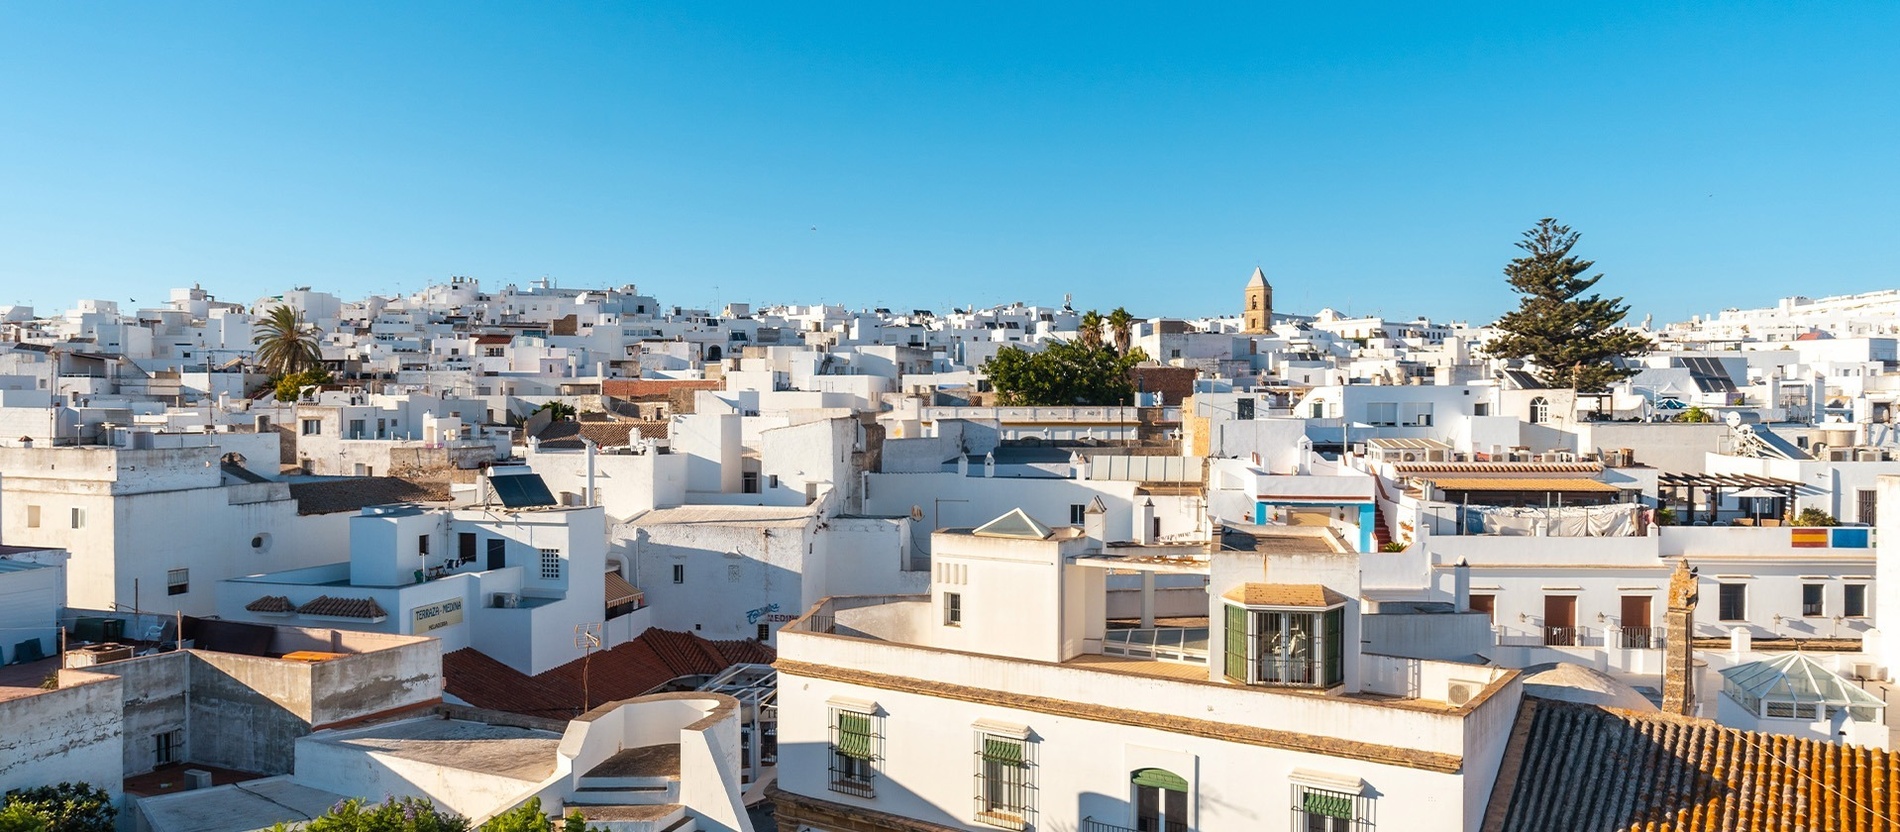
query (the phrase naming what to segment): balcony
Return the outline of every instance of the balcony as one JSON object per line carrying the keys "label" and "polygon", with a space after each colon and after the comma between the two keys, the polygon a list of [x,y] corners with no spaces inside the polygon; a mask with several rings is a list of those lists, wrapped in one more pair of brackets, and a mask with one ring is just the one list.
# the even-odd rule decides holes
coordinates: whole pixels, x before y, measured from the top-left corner
{"label": "balcony", "polygon": [[1664,639],[1664,627],[1619,627],[1613,629],[1614,641],[1620,649],[1630,650],[1635,649],[1656,649],[1662,647]]}

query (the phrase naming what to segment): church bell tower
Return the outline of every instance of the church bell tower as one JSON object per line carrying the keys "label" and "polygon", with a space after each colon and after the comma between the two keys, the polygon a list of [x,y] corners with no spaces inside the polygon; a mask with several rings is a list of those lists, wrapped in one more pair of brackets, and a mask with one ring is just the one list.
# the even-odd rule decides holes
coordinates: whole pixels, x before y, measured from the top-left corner
{"label": "church bell tower", "polygon": [[1267,281],[1261,268],[1257,266],[1245,287],[1245,306],[1243,312],[1243,331],[1248,334],[1269,334],[1272,318],[1272,287]]}

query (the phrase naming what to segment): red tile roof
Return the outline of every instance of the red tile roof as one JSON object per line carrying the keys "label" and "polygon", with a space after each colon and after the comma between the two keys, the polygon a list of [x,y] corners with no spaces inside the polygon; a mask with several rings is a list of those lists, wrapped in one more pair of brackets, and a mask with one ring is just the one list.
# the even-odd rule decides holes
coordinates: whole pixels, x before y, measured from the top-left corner
{"label": "red tile roof", "polygon": [[1795,829],[1896,829],[1894,795],[1900,795],[1900,753],[1726,727],[1711,721],[1653,713],[1639,713],[1526,696],[1483,828],[1485,832],[1746,832]]}
{"label": "red tile roof", "polygon": [[266,595],[246,605],[245,609],[253,612],[270,613],[286,613],[295,611],[295,607],[286,596],[270,596]]}
{"label": "red tile roof", "polygon": [[470,647],[442,656],[446,692],[476,707],[566,720],[581,713],[583,665],[591,705],[641,695],[679,676],[715,674],[737,663],[769,663],[776,658],[773,649],[753,641],[713,642],[689,632],[649,629],[631,641],[592,655],[585,663],[579,659],[536,676],[528,676]]}
{"label": "red tile roof", "polygon": [[372,620],[386,617],[386,613],[373,598],[346,598],[321,595],[296,609],[300,615],[326,616]]}

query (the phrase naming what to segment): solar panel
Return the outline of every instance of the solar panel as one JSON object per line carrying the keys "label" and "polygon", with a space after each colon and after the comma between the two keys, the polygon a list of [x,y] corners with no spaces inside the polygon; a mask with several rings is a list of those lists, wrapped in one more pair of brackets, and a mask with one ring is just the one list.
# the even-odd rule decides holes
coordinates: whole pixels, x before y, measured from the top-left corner
{"label": "solar panel", "polygon": [[558,503],[545,483],[538,474],[530,473],[491,477],[490,481],[498,498],[504,506],[511,508],[558,505]]}
{"label": "solar panel", "polygon": [[1738,389],[1728,372],[1719,359],[1708,357],[1685,357],[1674,359],[1691,372],[1692,378],[1702,392],[1733,392]]}

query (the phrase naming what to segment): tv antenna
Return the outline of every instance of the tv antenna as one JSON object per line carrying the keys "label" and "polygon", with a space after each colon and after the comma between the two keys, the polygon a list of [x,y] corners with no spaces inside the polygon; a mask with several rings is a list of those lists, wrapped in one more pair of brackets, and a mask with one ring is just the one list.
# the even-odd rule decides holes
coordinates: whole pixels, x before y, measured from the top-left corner
{"label": "tv antenna", "polygon": [[583,652],[583,706],[580,713],[584,714],[591,710],[591,700],[589,690],[589,666],[592,651],[602,646],[600,631],[603,624],[596,622],[575,625],[575,647]]}

